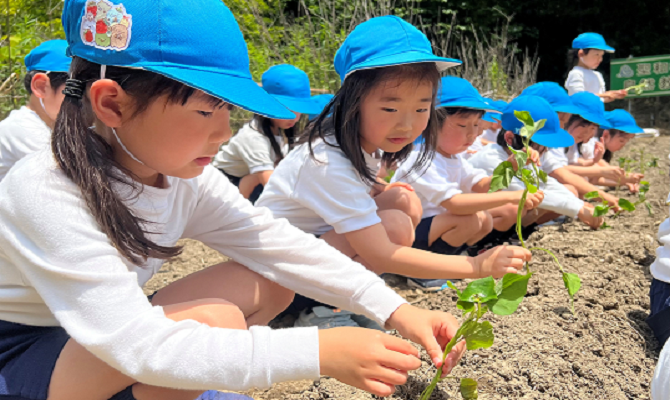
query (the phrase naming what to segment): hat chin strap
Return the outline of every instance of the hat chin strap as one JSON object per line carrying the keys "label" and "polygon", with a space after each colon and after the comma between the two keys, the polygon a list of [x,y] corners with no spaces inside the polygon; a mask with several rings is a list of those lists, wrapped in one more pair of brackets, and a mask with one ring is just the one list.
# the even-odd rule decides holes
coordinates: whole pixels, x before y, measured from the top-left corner
{"label": "hat chin strap", "polygon": [[117,141],[122,148],[128,156],[129,156],[135,161],[142,165],[146,165],[145,164],[130,152],[123,143],[119,137],[115,129],[111,128],[112,131]]}

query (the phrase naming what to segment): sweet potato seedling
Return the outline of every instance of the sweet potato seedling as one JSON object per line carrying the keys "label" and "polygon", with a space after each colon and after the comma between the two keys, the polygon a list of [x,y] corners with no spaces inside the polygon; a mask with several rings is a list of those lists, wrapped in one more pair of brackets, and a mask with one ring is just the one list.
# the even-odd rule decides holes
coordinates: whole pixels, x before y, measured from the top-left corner
{"label": "sweet potato seedling", "polygon": [[[448,286],[458,294],[457,308],[463,311],[464,320],[455,334],[445,348],[443,355],[443,362],[455,345],[464,340],[468,350],[473,350],[491,347],[494,341],[493,327],[491,323],[482,319],[489,311],[494,314],[503,316],[513,314],[517,309],[526,294],[528,282],[533,273],[529,272],[524,275],[514,274],[507,274],[497,282],[491,277],[471,281],[462,293],[449,281]],[[460,392],[464,400],[473,400],[478,398],[477,389],[477,383],[474,379],[452,377],[442,378],[442,367],[440,367],[429,385],[421,395],[421,400],[428,400],[439,382],[444,379],[460,379]]]}
{"label": "sweet potato seedling", "polygon": [[628,92],[632,92],[636,95],[641,95],[643,92],[648,86],[648,85],[647,81],[643,81],[643,82],[637,85],[629,87],[625,89],[624,90]]}
{"label": "sweet potato seedling", "polygon": [[[572,313],[575,314],[574,305],[574,296],[581,286],[581,280],[575,273],[566,273],[554,253],[544,248],[536,247],[528,249],[522,236],[522,216],[527,194],[537,192],[541,181],[547,183],[547,174],[536,166],[530,158],[532,136],[543,127],[546,121],[542,120],[535,122],[529,113],[524,111],[515,111],[515,117],[524,124],[519,133],[524,145],[524,149],[518,151],[509,147],[519,168],[515,169],[511,162],[507,161],[500,164],[494,171],[489,192],[493,192],[507,188],[514,177],[523,182],[525,189],[518,207],[516,229],[522,246],[531,251],[538,250],[549,254],[556,262],[569,295]],[[526,268],[530,272],[529,264],[526,264]]]}

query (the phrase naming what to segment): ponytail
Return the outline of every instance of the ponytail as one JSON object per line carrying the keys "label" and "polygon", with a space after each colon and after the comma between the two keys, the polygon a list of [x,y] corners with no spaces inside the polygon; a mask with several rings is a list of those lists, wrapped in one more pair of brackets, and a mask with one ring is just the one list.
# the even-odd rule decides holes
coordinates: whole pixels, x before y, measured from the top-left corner
{"label": "ponytail", "polygon": [[[85,92],[83,98],[66,96],[61,107],[52,136],[52,151],[56,161],[64,174],[78,186],[89,210],[101,229],[108,237],[115,248],[127,259],[137,265],[141,265],[149,258],[166,259],[179,255],[183,249],[179,246],[171,247],[161,246],[146,236],[152,233],[146,229],[152,223],[135,215],[124,202],[130,198],[121,198],[115,189],[115,185],[126,185],[131,188],[132,198],[141,194],[141,187],[131,172],[115,161],[113,147],[101,136],[89,128],[96,120]],[[146,109],[152,100],[164,95],[168,95],[168,101],[185,103],[195,90],[163,76],[146,71],[114,67],[107,67],[106,78],[116,81],[135,101],[135,113],[130,117],[135,117]],[[88,87],[90,83],[99,79],[100,65],[75,57],[71,67],[71,79],[79,80]],[[221,103],[218,99],[211,98],[214,102]]]}

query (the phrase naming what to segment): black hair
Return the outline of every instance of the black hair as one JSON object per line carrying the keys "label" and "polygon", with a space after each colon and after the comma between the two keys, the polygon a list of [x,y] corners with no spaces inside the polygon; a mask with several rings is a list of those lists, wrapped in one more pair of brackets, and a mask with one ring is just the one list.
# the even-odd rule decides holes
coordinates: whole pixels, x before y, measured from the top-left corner
{"label": "black hair", "polygon": [[567,64],[568,72],[578,65],[579,61],[579,51],[583,51],[586,56],[593,49],[589,48],[585,48],[587,49],[571,49],[568,51],[567,58]]}
{"label": "black hair", "polygon": [[[416,163],[409,172],[423,169],[434,157],[438,131],[435,114],[435,98],[440,82],[440,75],[434,63],[417,63],[381,68],[358,70],[347,77],[335,96],[318,117],[308,128],[300,139],[300,143],[308,143],[311,157],[316,160],[312,147],[315,140],[319,138],[325,140],[328,135],[334,137],[336,144],[325,143],[330,146],[338,147],[350,161],[362,180],[370,185],[376,184],[375,174],[367,166],[360,142],[360,109],[363,99],[379,84],[396,79],[414,80],[418,82],[428,82],[432,84],[432,102],[429,108],[430,116],[428,124],[422,135],[424,139],[424,144]],[[388,168],[395,163],[399,163],[406,159],[414,146],[408,145],[396,153],[383,152],[382,164]]]}
{"label": "black hair", "polygon": [[[594,123],[576,114],[572,114],[566,125],[565,130],[567,131],[576,125],[576,127],[583,127],[591,125],[595,125]],[[578,154],[582,155],[581,150],[582,143],[577,143],[577,148]],[[569,147],[565,147],[563,152],[567,153],[569,151]]]}
{"label": "black hair", "polygon": [[[252,122],[255,122],[255,127],[253,123],[251,128],[258,131],[266,137],[267,137],[275,154],[275,166],[287,155],[282,153],[281,147],[272,131],[272,119],[259,115],[254,115]],[[295,127],[284,130],[280,130],[286,138],[289,148],[295,139]]]}
{"label": "black hair", "polygon": [[441,107],[436,109],[436,120],[439,130],[442,127],[448,116],[459,115],[465,117],[473,116],[476,115],[480,118],[486,113],[481,110],[476,110],[467,108],[459,107]]}
{"label": "black hair", "polygon": [[[68,77],[68,73],[64,72],[49,72],[47,74],[52,90],[55,92],[64,84]],[[31,86],[32,86],[32,81],[35,75],[39,73],[46,73],[46,71],[37,71],[29,71],[24,77],[24,86],[28,94],[31,95],[33,94]]]}
{"label": "black hair", "polygon": [[[508,144],[505,138],[506,132],[512,132],[501,129],[498,134],[496,138],[496,143],[500,146],[507,151],[508,147],[511,147],[515,150],[522,150],[524,147],[523,140],[521,135],[513,134],[512,144]],[[530,146],[541,153],[545,147],[531,140],[530,142]]]}
{"label": "black hair", "polygon": [[[89,210],[114,247],[126,258],[137,265],[141,265],[149,258],[167,259],[178,255],[183,249],[179,246],[169,247],[163,246],[149,239],[146,234],[156,234],[147,228],[152,223],[136,216],[113,187],[113,183],[130,186],[133,197],[140,194],[142,186],[137,184],[135,176],[115,160],[113,147],[101,136],[89,128],[96,120],[86,93],[82,99],[69,96],[65,97],[52,134],[52,151],[56,161],[66,176],[78,186]],[[131,118],[143,113],[151,103],[164,95],[168,103],[185,104],[191,96],[199,92],[195,89],[161,75],[144,70],[107,66],[106,78],[117,82],[134,101],[134,111]],[[100,78],[101,66],[78,57],[74,57],[71,68],[72,79],[80,80],[88,86]],[[214,106],[221,107],[225,105],[221,100],[209,97]]]}
{"label": "black hair", "polygon": [[[603,157],[601,158],[610,164],[614,154],[614,153],[609,150],[606,147]],[[611,138],[615,137],[619,135],[626,135],[629,133],[616,129],[608,129]],[[596,137],[599,139],[603,136],[605,129],[599,128],[598,132]]]}

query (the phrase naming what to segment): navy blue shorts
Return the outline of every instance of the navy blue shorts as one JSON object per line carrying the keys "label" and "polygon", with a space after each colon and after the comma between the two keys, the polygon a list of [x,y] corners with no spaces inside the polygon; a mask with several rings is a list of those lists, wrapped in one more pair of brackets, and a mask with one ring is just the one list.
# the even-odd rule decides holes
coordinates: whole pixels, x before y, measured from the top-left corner
{"label": "navy blue shorts", "polygon": [[[249,198],[249,200],[253,205],[257,201],[261,194],[264,188],[263,185],[258,184],[254,189],[252,193]],[[232,184],[239,188],[239,185],[242,178],[240,177],[233,176],[229,174],[222,170],[220,170],[229,180]]]}
{"label": "navy blue shorts", "polygon": [[429,251],[440,254],[447,255],[460,255],[460,253],[469,247],[465,244],[460,246],[453,246],[447,243],[439,236],[433,243],[429,245],[429,235],[434,217],[429,217],[421,220],[415,231],[415,240],[412,247],[417,249]]}
{"label": "navy blue shorts", "polygon": [[670,284],[653,278],[650,289],[650,301],[651,313],[647,320],[647,322],[662,347],[670,336]]}
{"label": "navy blue shorts", "polygon": [[[46,400],[49,386],[55,365],[64,346],[70,338],[64,329],[60,327],[44,327],[24,325],[0,320],[0,400]],[[114,396],[109,400],[134,400],[131,387],[129,387]]]}

